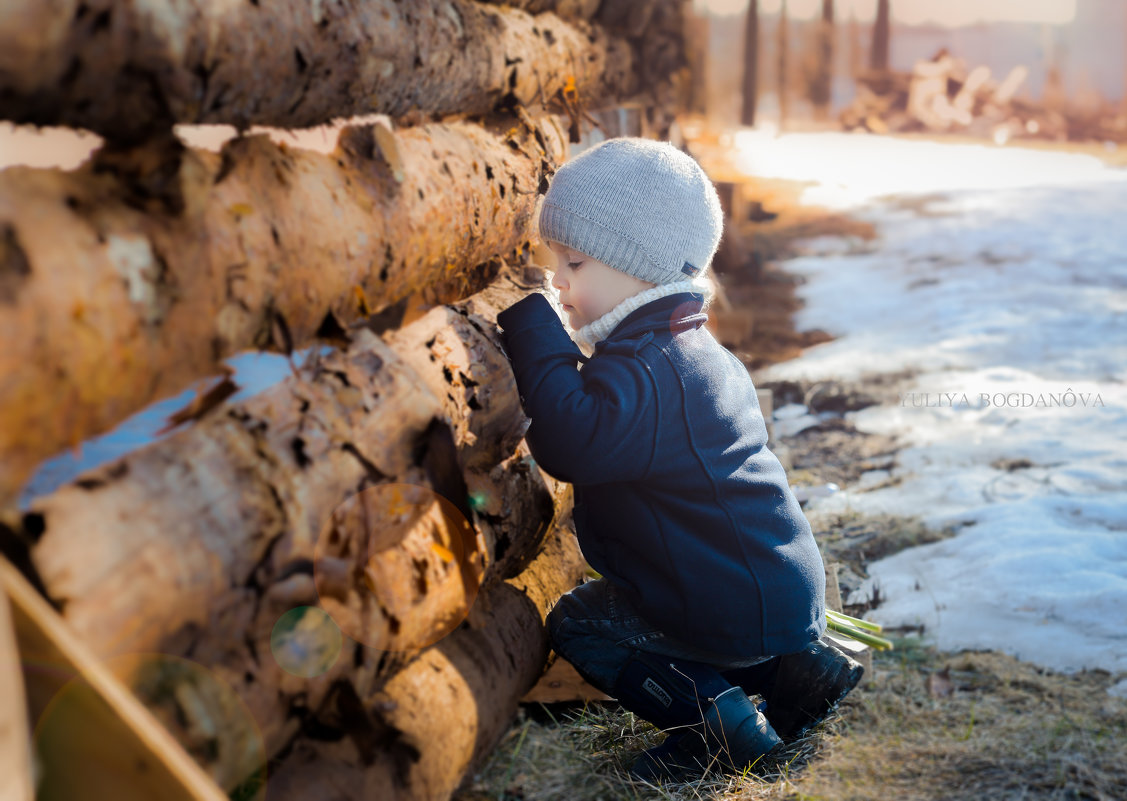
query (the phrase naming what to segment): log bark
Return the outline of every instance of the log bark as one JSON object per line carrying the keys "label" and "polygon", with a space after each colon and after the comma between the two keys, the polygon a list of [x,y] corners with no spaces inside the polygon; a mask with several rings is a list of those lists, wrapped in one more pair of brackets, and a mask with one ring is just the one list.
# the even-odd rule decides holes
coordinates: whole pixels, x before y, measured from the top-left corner
{"label": "log bark", "polygon": [[600,25],[621,35],[633,38],[659,34],[667,31],[667,25],[659,20],[664,11],[683,5],[682,0],[639,0],[630,3],[604,2],[600,4],[595,19]]}
{"label": "log bark", "polygon": [[[686,52],[686,29],[691,0],[641,0],[629,3],[601,3],[597,0],[519,0],[509,3],[498,0],[485,0],[502,8],[513,6],[538,15],[538,21],[550,13],[581,26],[588,20],[596,30],[609,32],[613,44],[629,47],[633,52],[630,68],[633,72],[632,100],[646,106],[650,119],[646,128],[659,138],[669,138],[671,124],[680,112],[688,107],[692,91],[690,69]],[[627,92],[592,94],[581,89],[577,92],[579,107],[614,107],[617,101],[627,100]],[[541,93],[540,98],[553,97],[550,108],[566,110],[576,118],[574,102],[565,102],[564,96]],[[579,126],[577,120],[572,127],[572,142],[580,142]]]}
{"label": "log bark", "polygon": [[[640,88],[647,92],[649,100],[650,127],[658,138],[667,139],[671,122],[688,108],[687,94],[691,83],[690,66],[686,41],[686,21],[692,4],[687,0],[657,0],[651,4],[652,13],[647,26],[637,40],[640,82]],[[611,9],[624,9],[627,4],[604,4],[600,9],[600,19],[604,19]],[[632,13],[641,4],[629,4]]]}
{"label": "log bark", "polygon": [[[29,515],[39,536],[31,557],[46,590],[77,634],[102,656],[151,651],[191,658],[231,684],[249,708],[271,754],[287,742],[308,712],[344,677],[359,692],[370,692],[417,651],[445,635],[467,613],[480,587],[517,574],[531,559],[552,518],[571,501],[566,488],[536,470],[521,439],[525,425],[509,364],[496,346],[495,315],[545,277],[536,271],[530,280],[508,276],[462,304],[437,308],[396,335],[390,347],[364,327],[355,328],[351,347],[319,357],[283,383],[243,403],[223,406],[182,432],[91,473],[35,503]],[[315,679],[291,674],[271,655],[271,633],[289,609],[321,603],[348,637],[344,656]],[[213,724],[232,739],[254,735]],[[400,493],[392,511],[387,492]]]}
{"label": "log bark", "polygon": [[[451,796],[467,773],[492,750],[513,718],[519,697],[536,683],[549,652],[543,617],[558,597],[579,583],[584,564],[570,528],[557,527],[536,560],[520,575],[490,592],[478,627],[463,627],[429,650],[376,693],[353,706],[353,713],[345,718],[330,706],[324,712],[325,725],[340,738],[336,742],[299,738],[270,783],[270,798],[280,801],[325,797],[328,792],[334,800],[383,798],[389,801],[440,801]],[[376,740],[380,747],[365,747]]]}
{"label": "log bark", "polygon": [[307,127],[358,114],[487,114],[511,96],[522,105],[552,97],[572,79],[580,95],[606,99],[631,95],[636,77],[630,46],[583,20],[563,21],[553,14],[531,15],[519,9],[460,0],[424,0],[407,4],[386,0],[359,3],[280,0],[268,3],[210,0],[173,4],[142,0],[12,0],[0,14],[0,117],[19,122],[68,125],[90,129],[117,141],[135,141],[177,123],[230,123],[241,129],[257,124],[288,128]]}
{"label": "log bark", "polygon": [[518,8],[531,14],[539,14],[550,12],[565,20],[592,20],[600,9],[601,0],[516,0],[509,2],[502,0],[483,0],[494,5],[506,5]]}
{"label": "log bark", "polygon": [[[689,13],[685,19],[685,47],[690,73],[687,88],[686,113],[694,115],[706,115],[708,111],[709,61],[708,50],[708,42],[710,26],[710,19],[707,15],[699,13]],[[677,144],[675,138],[670,140]]]}
{"label": "log bark", "polygon": [[0,508],[8,503],[39,461],[106,430],[150,402],[179,392],[196,380],[218,373],[223,359],[249,347],[289,349],[373,312],[385,311],[392,327],[400,321],[409,295],[425,305],[458,300],[485,286],[503,258],[526,258],[539,193],[567,150],[563,132],[550,115],[535,121],[526,116],[501,134],[469,123],[418,126],[394,132],[382,122],[342,130],[336,151],[329,155],[279,146],[263,135],[233,140],[219,153],[185,149],[171,138],[126,151],[108,150],[78,172],[13,168],[0,174],[0,397]]}

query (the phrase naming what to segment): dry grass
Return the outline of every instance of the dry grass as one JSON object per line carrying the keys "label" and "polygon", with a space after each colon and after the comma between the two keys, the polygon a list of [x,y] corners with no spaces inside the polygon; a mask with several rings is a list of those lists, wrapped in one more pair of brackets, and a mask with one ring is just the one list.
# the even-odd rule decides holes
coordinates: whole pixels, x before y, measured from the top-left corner
{"label": "dry grass", "polygon": [[[941,653],[914,636],[897,638],[895,651],[875,653],[873,671],[833,715],[802,739],[789,744],[779,758],[757,765],[742,776],[711,775],[694,782],[654,787],[632,780],[626,771],[636,755],[660,741],[663,733],[613,703],[568,707],[527,706],[490,758],[456,797],[456,801],[626,801],[636,799],[671,801],[759,801],[763,799],[858,801],[995,801],[1055,801],[1066,799],[1127,800],[1127,699],[1110,696],[1106,690],[1125,676],[1096,671],[1060,675],[995,651]],[[951,535],[951,530],[930,531],[915,519],[850,513],[818,516],[813,523],[827,558],[844,562],[863,576],[869,562],[906,547]]]}
{"label": "dry grass", "polygon": [[710,776],[695,782],[658,787],[631,781],[625,770],[638,752],[660,740],[660,733],[614,705],[591,705],[543,723],[526,711],[457,801],[534,799],[580,801],[614,801],[630,799],[753,801],[760,799],[896,799],[906,801],[952,799],[1127,799],[1127,710],[1123,701],[1105,693],[1115,678],[1101,671],[1059,676],[995,652],[940,654],[908,637],[897,641],[897,651],[877,655],[872,677],[845,700],[842,709],[805,738],[790,745],[780,759],[756,767],[743,776]]}
{"label": "dry grass", "polygon": [[652,726],[612,703],[598,703],[562,712],[542,706],[537,710],[526,710],[473,781],[456,797],[457,801],[514,801],[521,799],[584,801],[614,801],[632,799],[660,799],[664,801],[777,797],[759,794],[786,782],[792,771],[799,770],[817,751],[817,735],[811,735],[790,744],[779,758],[755,765],[739,776],[712,773],[696,781],[658,785],[633,780],[628,774],[629,765],[641,751],[660,742],[664,735]]}
{"label": "dry grass", "polygon": [[1127,712],[1122,701],[1106,694],[1113,678],[1102,671],[1069,676],[1054,674],[996,652],[968,652],[944,655],[901,639],[900,650],[877,658],[872,679],[852,696],[846,713],[824,737],[820,757],[794,784],[794,797],[838,799],[1127,799]]}

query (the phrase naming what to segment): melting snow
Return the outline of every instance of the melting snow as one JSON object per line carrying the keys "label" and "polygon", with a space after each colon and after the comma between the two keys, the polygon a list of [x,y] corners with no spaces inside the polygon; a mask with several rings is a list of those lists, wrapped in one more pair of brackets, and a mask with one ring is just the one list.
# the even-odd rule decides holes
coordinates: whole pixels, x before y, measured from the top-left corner
{"label": "melting snow", "polygon": [[824,237],[808,244],[808,255],[787,262],[787,269],[803,277],[798,328],[823,328],[838,338],[761,372],[761,380],[799,377],[857,379],[876,373],[909,372],[898,401],[846,415],[860,430],[896,435],[903,444],[894,473],[902,482],[864,492],[865,483],[810,502],[809,514],[846,509],[920,516],[930,526],[961,525],[960,532],[949,540],[909,549],[870,565],[870,578],[851,601],[862,600],[878,585],[883,602],[869,616],[887,626],[923,624],[927,636],[943,649],[999,649],[1050,668],[1127,670],[1127,253],[1127,171],[1105,166],[1092,157],[1067,153],[919,142],[840,134],[794,135],[773,138],[753,132],[738,134],[746,169],[759,175],[816,181],[802,202],[834,205],[875,224],[880,238],[872,243]]}

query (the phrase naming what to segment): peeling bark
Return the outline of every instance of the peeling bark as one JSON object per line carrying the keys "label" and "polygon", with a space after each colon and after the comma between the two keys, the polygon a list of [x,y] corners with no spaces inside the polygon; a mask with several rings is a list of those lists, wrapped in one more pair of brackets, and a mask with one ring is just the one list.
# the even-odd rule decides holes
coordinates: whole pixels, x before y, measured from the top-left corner
{"label": "peeling bark", "polygon": [[[543,550],[522,574],[498,587],[483,600],[479,625],[462,627],[397,674],[388,683],[357,706],[359,713],[347,723],[330,708],[324,710],[325,725],[340,735],[336,742],[299,738],[270,783],[270,797],[279,801],[324,797],[329,787],[335,799],[372,799],[433,801],[450,798],[468,772],[492,750],[514,716],[519,698],[538,681],[549,651],[543,618],[556,599],[579,582],[585,565],[569,527],[555,527]],[[381,747],[365,752],[364,743],[377,735]]]}
{"label": "peeling bark", "polygon": [[581,95],[606,99],[631,95],[636,77],[630,46],[579,18],[567,23],[552,13],[532,16],[521,9],[457,0],[344,2],[199,0],[191,3],[160,3],[144,0],[9,0],[0,14],[0,117],[19,122],[81,126],[119,141],[133,141],[177,123],[230,123],[242,129],[258,124],[294,129],[324,124],[335,118],[364,114],[487,114],[511,98],[524,105],[551,98],[572,79]]}
{"label": "peeling bark", "polygon": [[[634,53],[634,71],[637,77],[636,91],[633,97],[587,97],[582,102],[583,107],[613,107],[624,100],[639,103],[645,108],[648,117],[647,134],[662,139],[668,138],[670,126],[677,115],[689,107],[692,79],[687,53],[686,34],[691,5],[690,0],[640,0],[629,2],[593,2],[589,0],[518,0],[512,4],[533,12],[550,11],[567,19],[590,19],[593,24],[628,42]],[[578,135],[573,135],[571,142],[579,141]],[[502,4],[504,0],[489,0]]]}
{"label": "peeling bark", "polygon": [[[170,137],[130,150],[108,149],[78,172],[14,168],[0,173],[0,397],[0,507],[7,505],[39,461],[106,430],[150,402],[180,392],[193,381],[218,373],[223,359],[251,346],[287,351],[372,312],[383,312],[383,326],[399,325],[409,295],[416,306],[458,300],[487,285],[503,259],[525,260],[538,198],[567,147],[552,117],[525,118],[500,135],[470,123],[420,126],[392,133],[382,124],[343,129],[337,149],[329,155],[277,146],[266,135],[233,140],[219,154],[185,149]],[[403,177],[397,181],[384,154],[393,152]]]}
{"label": "peeling bark", "polygon": [[[35,503],[31,513],[42,531],[31,557],[47,592],[71,627],[101,656],[150,651],[183,656],[207,666],[236,688],[253,713],[271,754],[291,736],[303,718],[344,675],[361,692],[371,692],[418,648],[436,641],[461,620],[479,590],[523,570],[554,517],[570,502],[569,490],[535,469],[521,440],[524,424],[510,367],[495,346],[495,313],[525,294],[529,285],[506,279],[462,304],[438,310],[406,327],[389,347],[361,325],[349,350],[320,357],[296,376],[245,402],[221,407],[190,428],[91,473]],[[331,670],[312,680],[286,673],[270,654],[270,631],[287,610],[320,602],[354,642]],[[393,522],[386,503],[364,506],[364,496],[396,483],[432,493]],[[446,383],[445,374],[478,377],[482,385],[438,399],[428,387]],[[435,492],[445,499],[447,530],[434,535]],[[405,565],[407,580],[423,582],[418,592],[403,587]],[[473,410],[474,396],[489,404]]]}
{"label": "peeling bark", "polygon": [[687,18],[690,14],[690,0],[644,0],[630,3],[602,3],[595,20],[598,24],[627,38],[635,50],[639,80],[638,99],[646,107],[649,118],[649,128],[658,139],[669,138],[669,129],[676,116],[688,108],[692,81],[686,42]]}

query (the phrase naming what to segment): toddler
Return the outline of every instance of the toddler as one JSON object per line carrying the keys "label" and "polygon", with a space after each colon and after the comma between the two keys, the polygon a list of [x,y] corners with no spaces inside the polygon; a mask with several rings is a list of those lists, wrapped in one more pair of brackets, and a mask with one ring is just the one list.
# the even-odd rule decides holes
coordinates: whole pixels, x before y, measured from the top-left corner
{"label": "toddler", "polygon": [[[823,718],[861,677],[860,665],[820,639],[825,632],[824,569],[818,548],[781,465],[766,446],[767,430],[746,367],[704,328],[710,289],[707,272],[722,235],[723,216],[715,188],[694,159],[670,144],[639,138],[615,138],[586,150],[556,171],[543,202],[538,229],[558,260],[552,282],[575,336],[570,337],[545,295],[532,293],[498,315],[525,412],[531,420],[525,439],[543,470],[574,485],[574,524],[585,559],[601,575],[563,596],[548,615],[552,647],[588,681],[638,715],[671,733],[662,744],[640,755],[631,772],[646,780],[687,778],[713,765],[739,771]],[[749,700],[749,692],[767,699],[762,711]]]}

